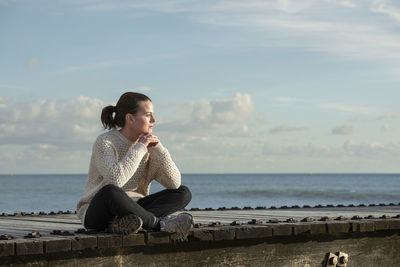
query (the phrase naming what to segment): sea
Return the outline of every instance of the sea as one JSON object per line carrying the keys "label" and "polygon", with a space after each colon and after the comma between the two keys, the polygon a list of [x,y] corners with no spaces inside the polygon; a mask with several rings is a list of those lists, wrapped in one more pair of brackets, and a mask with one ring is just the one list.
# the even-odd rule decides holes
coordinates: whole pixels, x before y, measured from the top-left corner
{"label": "sea", "polygon": [[[258,207],[262,206],[269,207],[316,205],[347,205],[393,203],[398,204],[400,200],[400,174],[379,174],[372,174],[182,174],[182,183],[190,188],[192,195],[192,200],[186,208],[212,208],[216,209],[222,207]],[[0,175],[0,213],[54,211],[76,210],[76,203],[82,196],[87,178],[87,174],[37,174],[25,175]],[[155,181],[152,184],[150,194],[165,189]]]}

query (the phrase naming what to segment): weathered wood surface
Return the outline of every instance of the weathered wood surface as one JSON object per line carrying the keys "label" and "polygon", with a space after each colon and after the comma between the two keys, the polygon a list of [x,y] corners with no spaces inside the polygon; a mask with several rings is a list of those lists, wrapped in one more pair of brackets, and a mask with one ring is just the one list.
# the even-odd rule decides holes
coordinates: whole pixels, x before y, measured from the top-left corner
{"label": "weathered wood surface", "polygon": [[[400,205],[388,205],[386,206],[310,208],[202,210],[196,211],[189,211],[198,225],[185,241],[177,240],[174,234],[160,232],[142,231],[137,234],[125,235],[115,235],[103,233],[74,233],[83,226],[75,214],[8,216],[0,216],[0,235],[13,234],[14,240],[0,240],[0,265],[24,265],[53,266],[57,265],[72,266],[198,266],[320,266],[327,252],[343,251],[350,254],[352,266],[396,266],[400,259]],[[50,235],[53,230],[69,231],[73,236]],[[24,238],[29,232],[40,232],[41,238]],[[301,222],[305,217],[314,218],[314,222]],[[261,224],[248,224],[253,220],[257,220]]]}
{"label": "weathered wood surface", "polygon": [[[343,216],[350,220],[354,216],[358,216],[364,218],[371,215],[378,218],[384,215],[394,217],[400,214],[400,206],[349,207],[317,208],[281,209],[234,210],[220,210],[208,211],[204,210],[196,211],[187,211],[194,216],[195,222],[200,224],[207,225],[213,222],[219,222],[223,224],[229,224],[234,221],[238,221],[242,223],[246,223],[254,219],[260,220],[263,222],[276,219],[283,222],[289,218],[293,218],[298,221],[306,217],[314,218],[316,221],[322,217],[328,217],[333,220],[339,216]],[[30,232],[38,231],[43,235],[48,235],[54,230],[68,231],[73,232],[83,227],[80,221],[75,214],[58,214],[56,215],[36,215],[14,216],[0,216],[0,235],[6,234],[10,234],[17,238],[22,238]]]}

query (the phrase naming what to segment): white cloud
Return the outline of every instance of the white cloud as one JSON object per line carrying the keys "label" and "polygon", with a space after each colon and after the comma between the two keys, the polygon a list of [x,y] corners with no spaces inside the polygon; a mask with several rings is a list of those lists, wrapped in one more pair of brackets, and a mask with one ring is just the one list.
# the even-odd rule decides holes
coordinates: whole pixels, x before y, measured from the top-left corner
{"label": "white cloud", "polygon": [[323,0],[326,2],[338,5],[339,6],[350,8],[356,8],[357,6],[357,5],[354,1],[344,0]]}
{"label": "white cloud", "polygon": [[286,125],[288,124],[284,124],[270,129],[269,132],[272,134],[277,134],[286,132],[301,131],[307,130],[307,128],[305,127],[293,127]]}
{"label": "white cloud", "polygon": [[381,132],[386,132],[392,130],[392,127],[388,124],[384,124],[380,129]]}
{"label": "white cloud", "polygon": [[387,113],[383,115],[378,117],[377,119],[379,120],[390,119],[399,119],[400,117],[400,113],[390,112],[392,113]]}
{"label": "white cloud", "polygon": [[366,142],[358,143],[351,141],[346,141],[343,145],[343,149],[346,154],[350,156],[354,156],[361,157],[371,158],[383,156],[396,157],[400,156],[400,143],[389,143],[385,144],[380,142]]}
{"label": "white cloud", "polygon": [[28,145],[37,144],[45,144],[54,145],[58,147],[62,146],[69,147],[71,143],[75,143],[78,148],[81,143],[93,142],[96,136],[101,130],[100,116],[102,107],[105,106],[103,101],[83,96],[80,96],[75,98],[62,100],[49,99],[43,100],[38,100],[22,103],[8,103],[7,109],[0,108],[0,144],[24,144]]}
{"label": "white cloud", "polygon": [[8,97],[0,97],[0,109],[6,109],[8,107],[10,100],[10,98]]}
{"label": "white cloud", "polygon": [[[232,27],[250,32],[257,32],[258,39],[251,42],[234,42],[228,39],[214,40],[209,45],[225,47],[234,46],[239,43],[242,48],[244,44],[251,47],[278,46],[295,47],[308,51],[321,52],[340,56],[346,58],[361,60],[398,60],[400,56],[400,37],[394,29],[397,25],[391,24],[391,19],[381,18],[378,13],[387,14],[389,18],[400,19],[400,12],[396,1],[372,0],[271,0],[267,1],[261,0],[223,0],[211,1],[177,0],[173,1],[151,0],[142,2],[121,0],[117,1],[98,0],[84,1],[74,0],[76,1],[63,1],[60,8],[71,7],[92,12],[114,12],[122,10],[131,10],[133,14],[149,15],[153,12],[160,13],[172,13],[181,14],[195,23],[208,24],[223,27]],[[106,62],[67,68],[63,71],[70,72],[126,64],[122,62]]]}
{"label": "white cloud", "polygon": [[300,98],[286,97],[276,97],[273,99],[275,102],[291,104],[298,103],[306,103],[311,101],[309,100]]}
{"label": "white cloud", "polygon": [[250,96],[245,93],[236,93],[231,99],[220,99],[214,100],[204,99],[190,103],[181,103],[180,107],[181,111],[175,113],[175,118],[168,121],[160,119],[155,128],[155,132],[159,133],[167,138],[176,145],[183,140],[185,136],[207,137],[211,136],[215,138],[227,138],[242,137],[252,135],[249,125],[254,108],[253,102]]}
{"label": "white cloud", "polygon": [[[390,60],[400,57],[400,51],[399,47],[400,37],[385,23],[373,19],[373,14],[363,1],[356,1],[361,5],[348,1],[320,1],[311,0],[307,1],[271,1],[264,3],[264,1],[231,1],[227,2],[223,1],[218,12],[205,12],[198,15],[197,22],[227,27],[232,27],[258,31],[260,38],[265,32],[265,37],[254,43],[254,46],[290,46],[318,52],[323,52],[349,58],[361,60],[372,59]],[[354,14],[349,16],[349,6]],[[335,16],[330,15],[334,12]],[[342,10],[343,7],[348,7]],[[273,36],[273,38],[266,37]]]}
{"label": "white cloud", "polygon": [[265,143],[263,147],[262,153],[267,156],[299,156],[316,157],[320,157],[322,156],[327,157],[331,157],[339,154],[339,151],[330,146],[323,144],[309,143],[306,145],[276,145],[268,143]]}
{"label": "white cloud", "polygon": [[250,96],[247,94],[236,93],[232,99],[218,100],[208,100],[204,99],[197,102],[193,103],[191,113],[191,121],[193,122],[217,126],[223,124],[236,124],[240,123],[245,122],[248,118],[253,112],[254,108],[253,102]]}
{"label": "white cloud", "polygon": [[388,158],[391,160],[395,157],[400,156],[400,143],[386,143],[386,144],[378,142],[362,142],[358,143],[350,140],[343,143],[343,146],[337,146],[315,143],[309,143],[306,145],[276,145],[268,142],[264,144],[262,153],[266,156],[272,156],[270,157],[279,156],[301,157],[322,158],[335,158],[338,160],[345,160],[351,158],[366,159],[370,159],[372,158],[382,160],[382,158]]}
{"label": "white cloud", "polygon": [[390,16],[392,18],[398,21],[400,21],[400,8],[393,6],[397,4],[393,1],[379,0],[374,0],[372,4],[371,10],[374,12],[376,12],[386,14]]}
{"label": "white cloud", "polygon": [[134,91],[139,91],[148,92],[152,90],[152,87],[148,86],[144,86],[136,88],[135,87]]}
{"label": "white cloud", "polygon": [[356,127],[352,125],[345,125],[343,126],[339,126],[332,129],[332,134],[339,135],[348,135],[354,133]]}
{"label": "white cloud", "polygon": [[376,114],[377,112],[377,110],[373,108],[369,108],[360,106],[352,105],[348,105],[333,103],[327,103],[323,104],[317,104],[317,107],[325,109],[330,109],[339,111],[344,112],[352,113],[357,114],[361,114],[365,115]]}

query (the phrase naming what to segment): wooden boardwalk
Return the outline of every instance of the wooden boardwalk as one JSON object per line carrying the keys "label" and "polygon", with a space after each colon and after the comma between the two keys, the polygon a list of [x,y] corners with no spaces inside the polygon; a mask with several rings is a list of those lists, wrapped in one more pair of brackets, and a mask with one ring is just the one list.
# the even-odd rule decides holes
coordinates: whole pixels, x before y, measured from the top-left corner
{"label": "wooden boardwalk", "polygon": [[[221,266],[222,261],[232,266],[321,266],[321,262],[328,262],[328,256],[343,251],[350,255],[353,266],[396,266],[400,260],[400,206],[392,204],[379,206],[347,207],[282,208],[276,209],[259,207],[255,209],[248,208],[242,209],[237,208],[214,210],[194,210],[186,211],[193,215],[196,225],[184,241],[179,235],[162,232],[142,231],[136,234],[120,235],[97,232],[77,231],[83,228],[75,213],[43,214],[17,214],[0,216],[0,235],[4,240],[0,240],[0,265],[76,266]],[[37,232],[41,235],[29,239],[29,233]]]}
{"label": "wooden boardwalk", "polygon": [[[299,221],[307,217],[312,218],[316,221],[324,217],[328,217],[331,221],[341,216],[348,219],[358,216],[364,218],[371,216],[378,218],[384,215],[394,217],[400,214],[400,206],[394,206],[341,207],[325,208],[298,208],[278,209],[226,210],[212,210],[186,211],[193,215],[195,222],[204,225],[208,225],[214,222],[218,222],[228,225],[234,221],[238,221],[244,225],[253,219],[260,220],[265,223],[278,221],[285,222],[290,218]],[[48,235],[55,230],[68,231],[72,233],[83,227],[80,221],[75,214],[58,214],[54,215],[36,215],[14,216],[0,216],[0,235],[9,234],[18,239],[22,238],[31,232],[39,232],[42,236]]]}

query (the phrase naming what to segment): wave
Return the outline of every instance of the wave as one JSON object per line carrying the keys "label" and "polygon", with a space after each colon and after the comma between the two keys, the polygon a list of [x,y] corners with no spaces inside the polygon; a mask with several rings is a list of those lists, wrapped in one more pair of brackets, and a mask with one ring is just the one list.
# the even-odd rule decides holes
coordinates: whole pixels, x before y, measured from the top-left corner
{"label": "wave", "polygon": [[248,190],[226,190],[219,192],[222,196],[230,197],[257,198],[263,197],[268,198],[274,197],[287,198],[285,197],[304,199],[340,199],[344,200],[373,199],[400,199],[400,191],[384,191],[386,192],[378,191],[363,191],[335,189],[317,189],[313,190],[295,189],[288,190],[286,189],[250,189]]}

